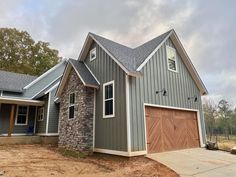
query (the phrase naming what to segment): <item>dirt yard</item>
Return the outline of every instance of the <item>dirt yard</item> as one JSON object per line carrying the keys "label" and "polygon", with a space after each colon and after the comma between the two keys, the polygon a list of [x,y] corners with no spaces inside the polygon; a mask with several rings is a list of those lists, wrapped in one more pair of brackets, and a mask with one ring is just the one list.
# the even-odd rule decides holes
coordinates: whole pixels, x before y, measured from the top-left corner
{"label": "dirt yard", "polygon": [[156,162],[148,159],[144,157],[140,157],[128,158],[106,155],[100,154],[95,154],[89,157],[76,159],[77,158],[71,158],[65,157],[60,154],[56,148],[45,147],[38,145],[15,145],[13,146],[0,146],[0,172],[4,170],[4,177],[23,177],[27,176],[34,177],[43,177],[47,176],[64,177],[80,177],[78,176],[88,177],[97,176],[95,177],[107,176],[111,177],[126,176],[133,177],[137,176],[142,177],[146,176],[165,177],[177,177],[178,175],[174,172],[163,165]]}

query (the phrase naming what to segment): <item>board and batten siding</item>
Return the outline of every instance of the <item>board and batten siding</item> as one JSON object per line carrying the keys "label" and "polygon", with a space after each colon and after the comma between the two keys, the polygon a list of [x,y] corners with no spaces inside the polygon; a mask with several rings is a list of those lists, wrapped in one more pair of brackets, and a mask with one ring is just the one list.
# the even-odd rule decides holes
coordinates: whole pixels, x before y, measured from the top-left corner
{"label": "board and batten siding", "polygon": [[37,118],[36,122],[37,120],[36,125],[36,133],[43,134],[47,133],[46,132],[47,116],[47,110],[48,106],[49,94],[48,94],[44,96],[39,99],[40,101],[44,101],[45,102],[44,107],[44,117],[42,121],[39,121]]}
{"label": "board and batten siding", "polygon": [[[15,105],[14,120],[14,124],[12,133],[15,134],[26,134],[29,126],[34,126],[35,115],[36,107],[34,106],[29,106],[28,115],[28,124],[26,125],[15,125],[17,109],[17,105]],[[8,133],[9,123],[11,108],[12,105],[10,104],[3,104],[2,102],[1,106],[0,115],[0,134],[6,134]]]}
{"label": "board and batten siding", "polygon": [[58,133],[58,129],[59,115],[59,105],[54,102],[55,98],[55,94],[57,90],[57,87],[55,88],[51,91],[50,98],[50,102],[49,117],[48,133]]}
{"label": "board and batten siding", "polygon": [[[185,108],[192,109],[198,109],[200,114],[201,124],[203,136],[203,140],[205,143],[205,128],[203,115],[202,110],[201,96],[199,90],[186,67],[177,52],[177,67],[178,73],[168,70],[166,52],[166,45],[170,46],[175,48],[171,40],[172,39],[168,39],[151,58],[142,69],[143,76],[139,77],[129,77],[130,89],[130,104],[131,138],[131,151],[141,151],[146,149],[145,139],[144,110],[144,103],[168,106]],[[167,91],[167,96],[164,96],[160,93],[156,95],[156,91],[164,89],[164,87]],[[189,100],[188,101],[188,97],[193,97],[195,94],[199,100],[195,103],[193,99]]]}
{"label": "board and batten siding", "polygon": [[[90,48],[90,50],[96,47],[96,59],[90,62],[89,55],[89,51],[85,60],[86,65],[88,66],[100,83],[100,88],[96,90],[96,112],[95,117],[96,115],[95,122],[95,148],[114,150],[121,151],[127,151],[127,140],[126,111],[125,80],[125,73],[113,60],[100,46],[95,43],[93,43]],[[115,81],[115,117],[111,118],[103,118],[103,84],[113,80]]]}

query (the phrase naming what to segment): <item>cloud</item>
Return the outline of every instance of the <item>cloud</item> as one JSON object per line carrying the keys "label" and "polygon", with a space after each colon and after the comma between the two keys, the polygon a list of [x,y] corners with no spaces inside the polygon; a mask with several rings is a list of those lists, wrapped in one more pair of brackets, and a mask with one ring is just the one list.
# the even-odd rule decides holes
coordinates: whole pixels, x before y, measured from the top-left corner
{"label": "cloud", "polygon": [[9,1],[0,1],[0,27],[15,27],[19,29],[26,30],[37,40],[42,40],[50,42],[53,47],[59,50],[61,56],[77,58],[86,36],[89,31],[103,35],[111,39],[126,45],[133,47],[137,46],[172,28],[174,28],[208,89],[211,97],[215,99],[225,98],[230,99],[236,104],[236,84],[235,76],[236,56],[235,48],[236,44],[236,10],[235,12],[236,1],[230,1],[212,0],[208,1],[200,0],[196,1],[182,0],[173,0],[169,1],[155,0],[147,0],[143,1],[131,0],[82,0],[78,1],[72,0],[43,0],[39,1],[27,0],[13,0]]}

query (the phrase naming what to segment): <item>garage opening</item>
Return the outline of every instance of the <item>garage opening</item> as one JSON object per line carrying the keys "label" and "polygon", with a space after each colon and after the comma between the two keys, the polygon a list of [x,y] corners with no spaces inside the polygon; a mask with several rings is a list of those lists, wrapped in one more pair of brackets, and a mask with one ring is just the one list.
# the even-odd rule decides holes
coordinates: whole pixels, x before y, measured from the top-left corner
{"label": "garage opening", "polygon": [[199,129],[198,127],[197,112],[193,111],[189,111],[173,109],[162,108],[147,106],[145,108],[146,126],[147,148],[147,153],[154,153],[168,151],[200,147]]}

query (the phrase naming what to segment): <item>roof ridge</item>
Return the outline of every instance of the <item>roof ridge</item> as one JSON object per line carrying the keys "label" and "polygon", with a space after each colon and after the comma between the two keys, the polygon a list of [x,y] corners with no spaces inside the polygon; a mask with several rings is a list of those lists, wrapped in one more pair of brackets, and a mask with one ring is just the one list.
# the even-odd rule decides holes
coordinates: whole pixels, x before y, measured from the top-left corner
{"label": "roof ridge", "polygon": [[99,37],[114,43],[127,48],[130,49],[134,49],[123,44],[119,43],[115,41],[102,36],[91,32],[88,33],[91,34],[91,35]]}
{"label": "roof ridge", "polygon": [[168,31],[157,36],[153,38],[138,46],[133,49],[136,49],[147,44],[148,43],[155,40],[156,39],[162,37],[160,36],[165,36],[171,32],[172,31],[174,30],[172,29]]}
{"label": "roof ridge", "polygon": [[32,75],[28,74],[20,73],[8,71],[2,70],[0,70],[0,72],[4,72],[18,75],[30,77],[34,77],[37,78],[37,76]]}

